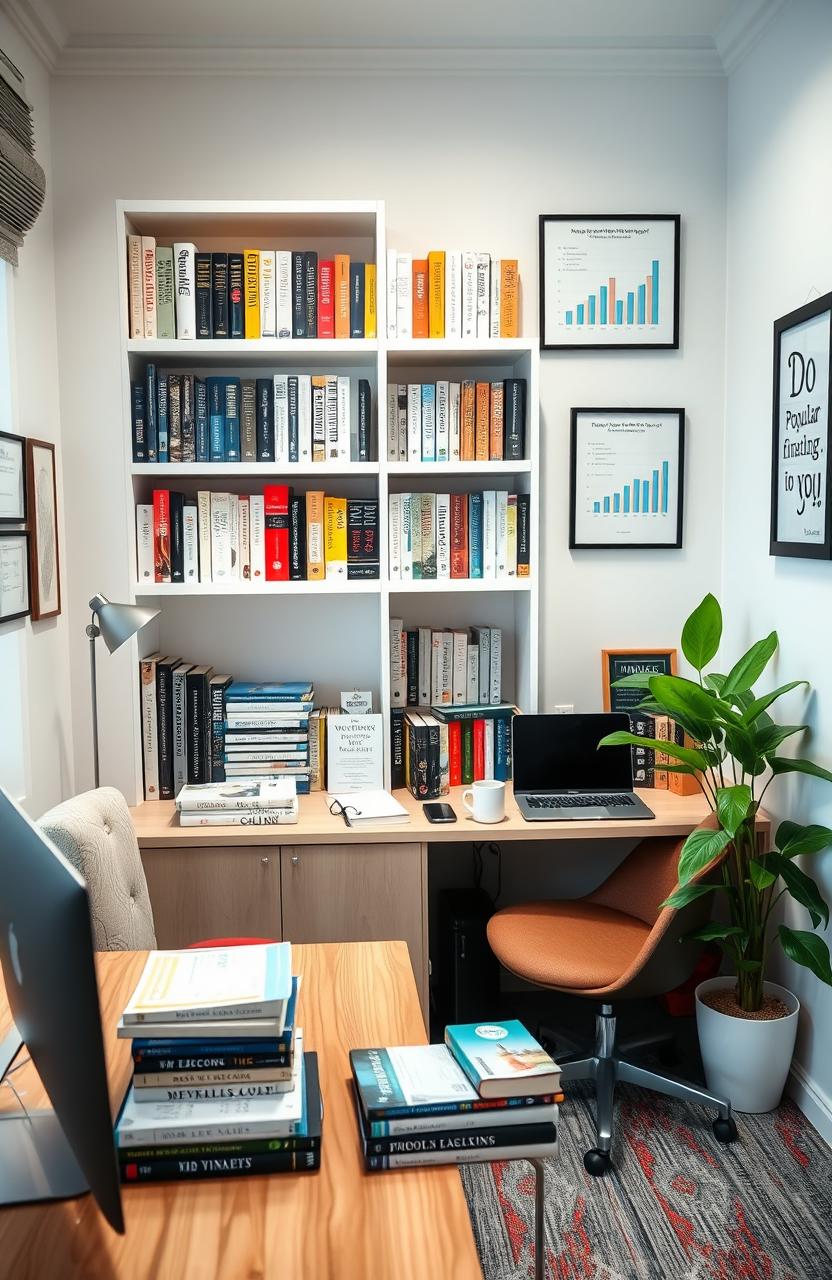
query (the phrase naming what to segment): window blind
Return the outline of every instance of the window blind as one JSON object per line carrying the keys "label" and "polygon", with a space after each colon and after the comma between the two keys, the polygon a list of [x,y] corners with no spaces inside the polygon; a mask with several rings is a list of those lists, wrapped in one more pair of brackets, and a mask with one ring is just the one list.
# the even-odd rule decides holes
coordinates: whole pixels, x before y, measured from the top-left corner
{"label": "window blind", "polygon": [[45,196],[45,173],[34,157],[34,138],[31,108],[26,100],[24,79],[20,72],[0,49],[0,256],[15,267],[18,262],[18,251],[26,234],[34,224],[42,208]]}

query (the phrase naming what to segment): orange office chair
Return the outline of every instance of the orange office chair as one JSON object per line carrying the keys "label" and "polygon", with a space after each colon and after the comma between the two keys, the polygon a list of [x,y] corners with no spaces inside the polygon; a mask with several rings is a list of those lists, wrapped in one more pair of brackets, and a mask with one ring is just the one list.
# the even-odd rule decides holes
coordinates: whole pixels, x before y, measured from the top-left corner
{"label": "orange office chair", "polygon": [[[704,895],[678,911],[660,905],[677,886],[678,857],[684,838],[661,837],[643,840],[597,890],[582,899],[529,902],[503,909],[490,918],[487,930],[489,944],[501,965],[526,981],[561,992],[600,1000],[593,1055],[562,1064],[563,1081],[590,1079],[595,1083],[597,1145],[583,1156],[587,1172],[598,1177],[611,1167],[614,1089],[618,1081],[636,1084],[670,1096],[717,1107],[719,1114],[712,1127],[718,1141],[731,1142],[738,1136],[729,1103],[692,1084],[648,1070],[616,1057],[616,1021],[609,998],[655,996],[672,990],[692,974],[702,943],[680,940],[681,936],[705,923],[711,911],[711,895]],[[700,874],[705,879],[718,865],[719,859]]]}

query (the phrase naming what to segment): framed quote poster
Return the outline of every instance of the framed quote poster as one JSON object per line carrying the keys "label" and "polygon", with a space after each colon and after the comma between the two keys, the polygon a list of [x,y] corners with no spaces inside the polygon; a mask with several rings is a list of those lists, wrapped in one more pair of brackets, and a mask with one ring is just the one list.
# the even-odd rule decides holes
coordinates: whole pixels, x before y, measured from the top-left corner
{"label": "framed quote poster", "polygon": [[829,435],[832,406],[832,292],[776,320],[774,326],[772,480],[770,555],[829,559],[832,554],[832,504],[830,500],[832,469]]}
{"label": "framed quote poster", "polygon": [[676,673],[676,649],[643,649],[602,650],[602,674],[603,708],[605,712],[632,712],[646,696],[646,689],[629,687],[615,688],[615,683],[625,677],[633,675],[672,675]]}
{"label": "framed quote poster", "polygon": [[539,215],[540,336],[541,351],[568,348],[624,349],[632,348],[676,349],[679,345],[680,215],[552,215]]}
{"label": "framed quote poster", "polygon": [[574,408],[571,423],[570,548],[678,548],[682,546],[684,465],[684,409],[606,409]]}
{"label": "framed quote poster", "polygon": [[60,576],[57,510],[57,492],[54,445],[48,442],[27,439],[27,480],[29,511],[29,527],[32,541],[31,554],[31,614],[33,621],[56,616],[61,612]]}

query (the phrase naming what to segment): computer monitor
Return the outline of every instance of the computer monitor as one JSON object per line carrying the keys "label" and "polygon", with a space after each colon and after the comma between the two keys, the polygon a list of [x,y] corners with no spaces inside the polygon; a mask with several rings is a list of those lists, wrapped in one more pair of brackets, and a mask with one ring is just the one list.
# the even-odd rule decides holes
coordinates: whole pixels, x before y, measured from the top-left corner
{"label": "computer monitor", "polygon": [[628,745],[598,748],[599,741],[614,730],[630,730],[629,717],[624,713],[589,713],[564,715],[522,715],[513,718],[513,784],[515,792],[542,792],[556,790],[631,791],[633,784],[631,749]]}
{"label": "computer monitor", "polygon": [[110,1109],[88,900],[84,880],[0,787],[0,956],[6,993],[15,1026],[0,1046],[0,1078],[6,1073],[24,1043],[55,1110],[16,1114],[6,1106],[0,1119],[0,1206],[73,1197],[92,1191],[109,1224],[119,1233],[124,1230],[112,1117]]}

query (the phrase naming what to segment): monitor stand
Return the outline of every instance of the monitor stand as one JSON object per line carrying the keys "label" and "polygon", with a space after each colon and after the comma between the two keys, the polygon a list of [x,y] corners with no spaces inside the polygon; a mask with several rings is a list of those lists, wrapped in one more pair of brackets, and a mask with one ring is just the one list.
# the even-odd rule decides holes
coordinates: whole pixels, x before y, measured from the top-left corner
{"label": "monitor stand", "polygon": [[[0,1206],[73,1198],[89,1193],[89,1185],[73,1154],[54,1111],[8,1112],[5,1107],[0,1112]],[[23,1040],[14,1025],[0,1044],[0,1082],[2,1082],[23,1045]],[[12,1090],[7,1087],[5,1092],[13,1096]]]}

